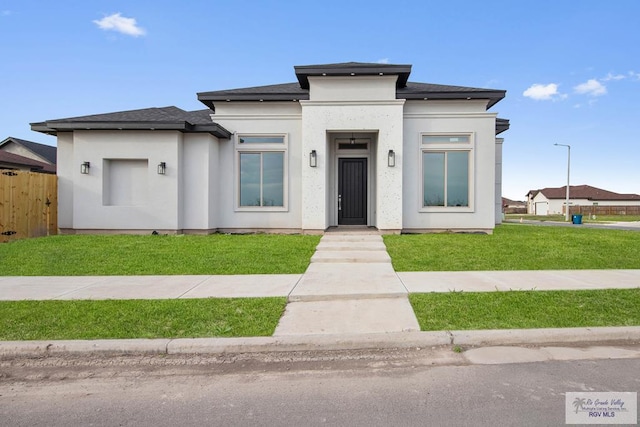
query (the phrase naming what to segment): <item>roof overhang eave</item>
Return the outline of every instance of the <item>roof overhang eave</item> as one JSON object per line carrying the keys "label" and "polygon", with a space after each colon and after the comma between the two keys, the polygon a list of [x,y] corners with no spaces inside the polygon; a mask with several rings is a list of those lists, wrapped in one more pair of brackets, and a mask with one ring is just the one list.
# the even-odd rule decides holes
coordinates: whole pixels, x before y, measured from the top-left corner
{"label": "roof overhang eave", "polygon": [[331,66],[295,66],[294,69],[298,80],[302,89],[309,89],[309,82],[308,77],[313,76],[331,77],[336,76],[357,76],[380,75],[398,75],[396,87],[401,88],[405,87],[411,72],[411,65],[379,64],[355,64],[338,68]]}
{"label": "roof overhang eave", "polygon": [[82,130],[172,130],[187,133],[209,133],[217,137],[228,139],[232,133],[215,123],[207,124],[192,124],[186,121],[168,122],[149,121],[123,122],[98,122],[80,121],[78,122],[53,122],[31,123],[31,129],[38,132],[55,135],[59,132]]}
{"label": "roof overhang eave", "polygon": [[401,99],[414,100],[454,100],[458,99],[463,100],[471,100],[473,99],[488,100],[487,109],[488,109],[497,103],[505,97],[507,91],[472,91],[464,92],[416,92],[398,93],[397,97]]}
{"label": "roof overhang eave", "polygon": [[498,135],[503,132],[507,131],[510,127],[510,124],[508,119],[504,119],[498,118],[496,120],[496,135]]}
{"label": "roof overhang eave", "polygon": [[48,127],[46,122],[38,122],[36,123],[30,123],[31,130],[37,132],[55,136],[56,134],[57,136],[57,131],[54,129]]}

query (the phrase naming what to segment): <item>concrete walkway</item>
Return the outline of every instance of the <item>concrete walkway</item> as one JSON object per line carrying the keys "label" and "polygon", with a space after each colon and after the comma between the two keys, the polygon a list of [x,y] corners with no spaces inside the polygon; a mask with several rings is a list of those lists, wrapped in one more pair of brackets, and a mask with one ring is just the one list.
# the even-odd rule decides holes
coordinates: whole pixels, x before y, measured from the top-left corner
{"label": "concrete walkway", "polygon": [[307,270],[289,296],[289,303],[273,336],[332,334],[356,333],[361,334],[419,331],[419,326],[408,299],[408,292],[393,269],[390,258],[380,235],[358,232],[347,232],[341,233],[331,232],[323,236]]}

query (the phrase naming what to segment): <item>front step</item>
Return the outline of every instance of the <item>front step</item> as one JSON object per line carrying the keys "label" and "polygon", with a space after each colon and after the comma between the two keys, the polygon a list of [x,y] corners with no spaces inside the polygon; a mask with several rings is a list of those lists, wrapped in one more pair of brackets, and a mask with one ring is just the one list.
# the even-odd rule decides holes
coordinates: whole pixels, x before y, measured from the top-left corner
{"label": "front step", "polygon": [[386,251],[378,250],[346,250],[332,250],[316,251],[314,255],[311,258],[311,263],[391,263],[391,259]]}
{"label": "front step", "polygon": [[316,248],[316,250],[321,251],[347,251],[351,250],[362,251],[386,251],[386,247],[383,242],[375,242],[355,241],[351,242],[339,241],[321,241]]}
{"label": "front step", "polygon": [[379,235],[367,234],[326,234],[321,238],[321,242],[383,242],[383,238]]}

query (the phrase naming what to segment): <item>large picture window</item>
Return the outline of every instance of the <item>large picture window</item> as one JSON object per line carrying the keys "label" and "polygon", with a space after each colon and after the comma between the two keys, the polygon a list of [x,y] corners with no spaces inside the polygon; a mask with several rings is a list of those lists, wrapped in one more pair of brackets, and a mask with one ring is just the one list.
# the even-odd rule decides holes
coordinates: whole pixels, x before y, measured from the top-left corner
{"label": "large picture window", "polygon": [[240,207],[255,206],[271,206],[284,207],[284,152],[240,152]]}
{"label": "large picture window", "polygon": [[276,136],[266,135],[252,136],[242,135],[238,138],[237,150],[238,154],[238,169],[239,173],[238,208],[286,208],[286,203],[286,148],[285,137],[280,135]]}
{"label": "large picture window", "polygon": [[423,155],[423,207],[430,207],[438,206],[443,207],[469,207],[469,151],[451,151],[437,152],[425,151]]}
{"label": "large picture window", "polygon": [[422,162],[422,208],[460,208],[467,209],[471,208],[472,192],[471,174],[473,157],[473,142],[471,134],[450,135],[431,134],[422,136],[422,146],[421,150]]}

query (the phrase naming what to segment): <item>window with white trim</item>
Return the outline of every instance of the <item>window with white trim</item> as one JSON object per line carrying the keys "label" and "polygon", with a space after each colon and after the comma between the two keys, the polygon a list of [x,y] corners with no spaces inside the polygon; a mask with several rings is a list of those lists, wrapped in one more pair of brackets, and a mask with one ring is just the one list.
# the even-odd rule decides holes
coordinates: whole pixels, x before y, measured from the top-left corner
{"label": "window with white trim", "polygon": [[472,191],[471,175],[473,154],[473,142],[470,134],[451,135],[443,134],[424,134],[422,138],[421,154],[422,168],[422,208],[428,209],[433,208],[462,208],[466,210],[471,209]]}
{"label": "window with white trim", "polygon": [[286,209],[286,159],[287,147],[285,135],[239,135],[236,144],[238,171],[238,199],[237,206],[241,209],[250,209],[254,208],[263,209],[274,208],[278,210]]}

